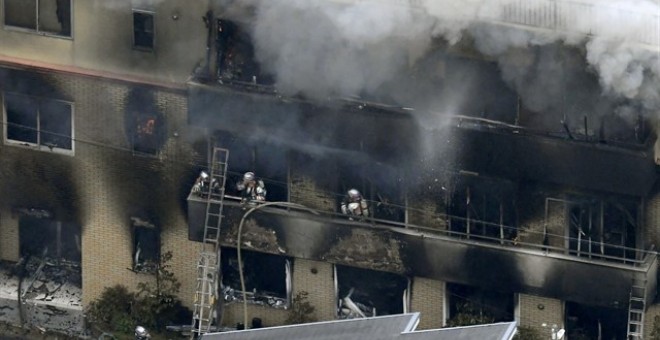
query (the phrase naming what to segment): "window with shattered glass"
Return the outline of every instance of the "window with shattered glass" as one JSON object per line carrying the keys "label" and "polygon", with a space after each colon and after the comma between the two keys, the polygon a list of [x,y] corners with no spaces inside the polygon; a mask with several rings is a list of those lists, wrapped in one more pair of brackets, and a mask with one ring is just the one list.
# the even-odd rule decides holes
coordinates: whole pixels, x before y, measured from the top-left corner
{"label": "window with shattered glass", "polygon": [[409,310],[410,296],[410,282],[408,278],[397,274],[352,267],[335,265],[335,282],[337,297],[337,316],[342,319],[367,317],[405,313]]}
{"label": "window with shattered glass", "polygon": [[64,101],[41,98],[12,93],[4,93],[5,123],[5,141],[10,144],[27,146],[46,151],[70,153],[73,151],[73,108],[72,104]]}
{"label": "window with shattered glass", "polygon": [[67,37],[71,37],[71,27],[72,15],[71,0],[4,0],[4,26],[43,34]]}
{"label": "window with shattered glass", "polygon": [[[247,301],[250,303],[284,309],[289,307],[291,296],[291,261],[286,257],[250,251],[241,250],[244,277]],[[237,250],[233,248],[222,248],[221,252],[222,272],[222,289],[225,301],[243,301],[241,286],[238,261]]]}
{"label": "window with shattered glass", "polygon": [[53,259],[57,261],[68,261],[80,263],[81,257],[81,235],[80,226],[74,223],[65,222],[54,220],[51,216],[36,215],[32,213],[25,214],[19,212],[19,250],[22,257],[28,256]]}
{"label": "window with shattered glass", "polygon": [[220,19],[216,20],[217,28],[217,36],[216,40],[217,54],[217,76],[219,81],[238,82],[269,85],[273,83],[272,77],[261,72],[258,62],[256,60],[254,50],[251,39],[245,28],[230,20]]}
{"label": "window with shattered glass", "polygon": [[448,307],[447,326],[453,327],[458,326],[465,326],[467,321],[471,324],[483,324],[499,322],[506,322],[514,320],[514,310],[515,298],[513,293],[503,293],[472,286],[465,285],[454,283],[447,283],[445,292],[448,303]]}
{"label": "window with shattered glass", "polygon": [[157,227],[153,224],[138,218],[132,218],[133,238],[133,270],[139,272],[153,273],[157,270],[160,257],[160,232]]}

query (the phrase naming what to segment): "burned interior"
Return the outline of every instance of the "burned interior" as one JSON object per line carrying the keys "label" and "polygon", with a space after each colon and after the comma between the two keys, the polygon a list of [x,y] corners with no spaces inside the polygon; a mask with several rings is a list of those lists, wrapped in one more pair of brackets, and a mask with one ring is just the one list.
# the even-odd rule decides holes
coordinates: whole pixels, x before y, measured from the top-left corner
{"label": "burned interior", "polygon": [[626,339],[627,310],[624,308],[613,308],[589,306],[569,301],[565,303],[566,327],[567,336],[571,339]]}
{"label": "burned interior", "polygon": [[126,120],[125,127],[131,147],[134,153],[149,155],[156,155],[160,150],[165,142],[167,136],[164,116],[160,109],[156,106],[153,92],[150,89],[136,87],[131,89],[126,99],[125,118]]}
{"label": "burned interior", "polygon": [[335,276],[337,296],[337,316],[342,319],[383,315],[399,314],[408,310],[410,287],[409,279],[396,274],[352,267],[335,265]]}
{"label": "burned interior", "polygon": [[221,82],[240,82],[265,85],[272,85],[272,78],[261,70],[255,56],[253,45],[245,26],[238,22],[226,19],[216,18],[217,32],[216,40],[217,54],[217,79]]}
{"label": "burned interior", "polygon": [[[291,260],[283,256],[272,255],[251,251],[241,250],[246,298],[249,303],[285,309],[289,307],[291,295]],[[235,248],[222,247],[222,290],[225,302],[243,301],[239,270],[238,255]]]}
{"label": "burned interior", "polygon": [[160,231],[158,227],[152,223],[143,219],[136,217],[131,217],[131,226],[133,238],[133,265],[132,269],[137,272],[154,273],[158,268],[160,260]]}
{"label": "burned interior", "polygon": [[80,263],[81,259],[81,227],[75,223],[64,222],[55,220],[50,212],[40,209],[17,209],[16,213],[19,220],[19,230],[20,254],[24,257],[34,257],[47,258],[57,261]]}
{"label": "burned interior", "polygon": [[446,293],[448,296],[448,313],[447,321],[449,325],[455,325],[463,323],[468,319],[473,319],[474,324],[499,322],[510,321],[514,319],[514,296],[510,293],[504,293],[476,287],[453,283],[447,283],[446,288]]}

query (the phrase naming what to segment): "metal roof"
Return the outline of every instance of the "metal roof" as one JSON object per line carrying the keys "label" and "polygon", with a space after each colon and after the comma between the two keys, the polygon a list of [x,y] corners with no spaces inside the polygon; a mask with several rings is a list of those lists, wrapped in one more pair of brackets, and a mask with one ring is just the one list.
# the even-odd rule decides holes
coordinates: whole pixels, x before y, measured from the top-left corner
{"label": "metal roof", "polygon": [[407,314],[391,315],[377,317],[331,321],[294,325],[216,333],[209,333],[202,336],[202,340],[248,340],[291,339],[302,340],[306,339],[333,340],[359,339],[364,340],[377,340],[400,339],[410,340],[443,339],[472,339],[495,340],[510,340],[515,333],[516,322],[512,322],[421,331],[414,331],[419,322],[419,313],[411,313]]}

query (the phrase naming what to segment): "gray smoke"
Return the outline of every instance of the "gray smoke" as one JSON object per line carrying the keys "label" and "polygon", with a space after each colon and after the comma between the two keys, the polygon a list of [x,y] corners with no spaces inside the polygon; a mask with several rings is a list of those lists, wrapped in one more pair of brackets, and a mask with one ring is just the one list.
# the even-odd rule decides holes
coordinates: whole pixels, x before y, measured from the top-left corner
{"label": "gray smoke", "polygon": [[[379,99],[430,111],[470,114],[481,109],[469,107],[475,97],[481,95],[483,76],[474,70],[476,66],[463,63],[448,70],[441,66],[442,55],[437,55],[438,47],[472,46],[477,52],[497,62],[501,78],[521,96],[524,106],[540,115],[536,119],[558,127],[558,120],[576,121],[607,115],[620,115],[624,122],[635,122],[635,112],[654,117],[660,107],[657,22],[659,6],[651,1],[583,0],[564,4],[575,8],[557,12],[550,23],[540,22],[549,29],[522,29],[498,23],[537,17],[548,11],[548,1],[490,0],[329,1],[324,0],[227,1],[225,8],[229,16],[235,13],[254,15],[252,30],[256,56],[264,70],[274,75],[278,91],[288,95],[301,95],[317,98],[356,96]],[[465,74],[463,78],[451,74]]]}

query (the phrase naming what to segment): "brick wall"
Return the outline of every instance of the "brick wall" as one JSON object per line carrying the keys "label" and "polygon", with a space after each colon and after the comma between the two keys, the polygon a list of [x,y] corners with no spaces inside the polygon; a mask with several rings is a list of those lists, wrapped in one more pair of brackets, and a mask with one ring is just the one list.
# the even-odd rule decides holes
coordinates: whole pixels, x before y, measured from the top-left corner
{"label": "brick wall", "polygon": [[445,282],[441,281],[418,277],[412,279],[411,306],[411,312],[420,312],[420,323],[417,329],[433,329],[443,327],[445,317],[444,312]]}
{"label": "brick wall", "polygon": [[293,297],[300,291],[305,291],[309,293],[308,298],[309,303],[315,307],[315,312],[316,316],[319,321],[326,321],[335,319],[337,303],[335,293],[333,265],[331,263],[314,261],[302,259],[295,259],[293,267]]}
{"label": "brick wall", "polygon": [[[290,175],[291,185],[289,186],[290,192],[290,201],[296,203],[304,205],[310,208],[317,209],[322,211],[335,212],[338,204],[334,193],[337,187],[337,176],[331,174],[336,173],[336,165],[326,161],[294,153],[291,157],[290,166]],[[312,178],[323,179],[323,183],[316,181]]]}
{"label": "brick wall", "polygon": [[532,295],[522,294],[518,294],[518,304],[519,326],[533,327],[544,335],[550,335],[550,328],[541,326],[543,323],[550,325],[555,324],[560,328],[564,328],[564,303],[560,300]]}
{"label": "brick wall", "polygon": [[18,261],[19,257],[19,245],[18,222],[18,218],[12,216],[10,209],[3,209],[0,213],[0,260],[14,261]]}
{"label": "brick wall", "polygon": [[409,207],[407,212],[408,216],[408,223],[423,227],[445,230],[447,229],[447,224],[445,219],[437,211],[437,202],[431,198],[423,197],[416,199],[409,199]]}
{"label": "brick wall", "polygon": [[190,306],[192,299],[198,248],[194,242],[188,241],[184,199],[195,177],[192,161],[195,157],[190,147],[193,141],[205,138],[187,125],[187,93],[168,89],[149,88],[151,105],[164,119],[165,142],[157,155],[135,155],[131,149],[131,138],[125,130],[132,122],[126,112],[127,101],[134,85],[117,81],[60,73],[45,73],[11,70],[11,81],[0,82],[0,91],[34,94],[34,88],[39,88],[40,96],[71,101],[74,108],[73,119],[75,143],[75,154],[70,156],[0,144],[0,186],[5,197],[0,214],[0,255],[3,259],[16,260],[18,255],[17,219],[12,219],[9,212],[12,207],[43,208],[53,212],[56,219],[77,223],[81,226],[83,301],[85,305],[99,296],[104,288],[118,284],[134,289],[138,282],[153,280],[153,275],[132,273],[133,238],[130,217],[135,216],[148,220],[161,228],[162,251],[173,250],[172,271],[182,284],[180,294],[184,304]]}
{"label": "brick wall", "polygon": [[650,339],[653,331],[653,327],[654,323],[656,317],[660,318],[660,304],[654,304],[649,306],[648,306],[644,319],[644,338]]}
{"label": "brick wall", "polygon": [[[247,304],[248,316],[248,323],[247,328],[251,327],[252,319],[256,317],[262,319],[262,324],[265,326],[274,326],[283,325],[288,315],[288,311],[286,310],[251,304]],[[237,302],[225,305],[223,320],[223,324],[228,327],[235,327],[239,323],[244,323],[244,306],[242,302]]]}

